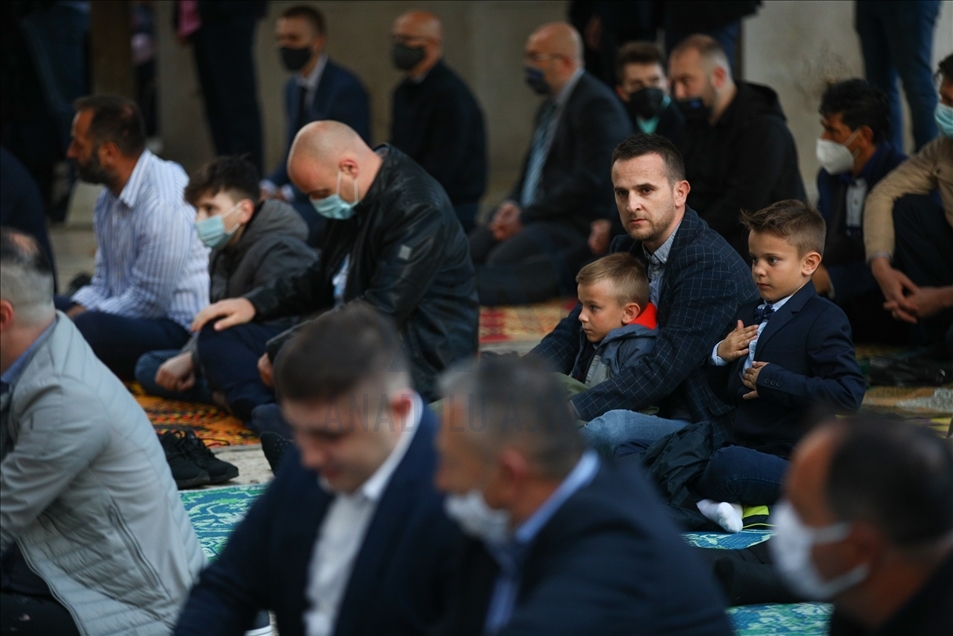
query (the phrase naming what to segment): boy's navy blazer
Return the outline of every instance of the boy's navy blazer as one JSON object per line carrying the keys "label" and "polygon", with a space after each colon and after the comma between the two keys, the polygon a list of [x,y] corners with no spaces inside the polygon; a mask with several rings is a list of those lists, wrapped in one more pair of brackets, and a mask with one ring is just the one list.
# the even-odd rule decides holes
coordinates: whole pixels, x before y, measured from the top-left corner
{"label": "boy's navy blazer", "polygon": [[[425,634],[443,614],[452,558],[462,539],[458,528],[443,512],[443,496],[432,486],[437,461],[435,447],[436,417],[426,408],[420,427],[387,486],[367,530],[344,593],[334,630],[334,634]],[[304,636],[304,615],[309,605],[306,595],[311,559],[318,533],[333,497],[319,486],[318,474],[301,466],[298,450],[290,448],[274,481],[234,531],[220,557],[203,572],[184,609],[175,633],[199,636],[240,635],[251,625],[256,612],[264,608],[275,612],[281,636]]]}
{"label": "boy's navy blazer", "polygon": [[[859,409],[865,392],[866,382],[857,362],[848,319],[842,310],[833,303],[817,295],[813,283],[809,281],[769,318],[757,341],[754,360],[770,363],[761,369],[757,382],[758,398],[747,400],[741,397],[751,391],[742,384],[742,370],[746,355],[722,367],[709,365],[711,387],[727,402],[736,405],[732,430],[733,442],[786,458],[803,433],[806,418],[816,419],[825,415],[852,413]],[[744,304],[724,335],[733,330],[739,319],[747,326],[754,323],[754,312],[763,300]]]}

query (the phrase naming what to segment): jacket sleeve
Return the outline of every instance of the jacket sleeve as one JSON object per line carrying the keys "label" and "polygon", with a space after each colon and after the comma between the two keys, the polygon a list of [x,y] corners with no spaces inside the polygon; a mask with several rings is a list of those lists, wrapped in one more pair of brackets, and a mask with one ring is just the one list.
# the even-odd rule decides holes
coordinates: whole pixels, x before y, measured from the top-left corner
{"label": "jacket sleeve", "polygon": [[265,321],[288,316],[305,315],[330,306],[331,301],[321,268],[321,259],[317,259],[304,271],[294,275],[274,279],[267,285],[259,287],[244,295],[256,308],[256,319]]}
{"label": "jacket sleeve", "polygon": [[[631,131],[631,124],[618,105],[600,97],[583,102],[577,111],[573,111],[568,103],[561,116],[571,118],[567,123],[573,128],[572,165],[565,168],[566,177],[553,185],[540,201],[523,209],[521,215],[522,224],[547,220],[562,219],[603,207],[600,199],[610,202],[611,185],[608,181],[612,151]],[[564,122],[558,122],[557,135]],[[520,192],[514,192],[518,201]]]}
{"label": "jacket sleeve", "polygon": [[[645,356],[637,367],[622,370],[619,375],[574,396],[571,401],[581,419],[590,420],[613,409],[640,410],[654,405],[674,392],[693,370],[704,364],[725,326],[738,309],[735,275],[726,256],[713,250],[689,245],[677,257],[694,259],[685,267],[677,267],[673,257],[666,268],[664,286],[673,288],[661,301],[668,304],[666,325],[660,325],[654,350]],[[724,245],[723,252],[731,249]]]}
{"label": "jacket sleeve", "polygon": [[812,325],[806,350],[813,378],[788,371],[778,364],[766,364],[758,375],[757,383],[759,399],[769,399],[793,408],[803,408],[821,404],[832,408],[839,414],[854,413],[861,407],[866,387],[866,382],[856,359],[850,328],[846,316],[838,308],[831,308],[819,315]]}
{"label": "jacket sleeve", "polygon": [[289,237],[283,237],[263,247],[259,264],[256,270],[253,282],[253,288],[265,286],[272,281],[295,276],[307,271],[317,260],[317,253],[300,239]]}
{"label": "jacket sleeve", "polygon": [[[279,474],[265,492],[252,506],[248,513],[231,534],[220,556],[203,571],[188,597],[174,631],[174,636],[238,636],[247,630],[257,612],[267,607],[268,599],[267,587],[269,578],[265,574],[276,565],[270,562],[267,547],[272,539],[270,523],[277,513],[288,470],[279,470]],[[283,469],[287,469],[288,462],[284,462]]]}
{"label": "jacket sleeve", "polygon": [[732,145],[734,154],[726,183],[721,195],[702,211],[710,227],[723,236],[736,236],[739,230],[741,210],[758,210],[773,202],[771,192],[778,175],[783,167],[787,146],[790,142],[790,135],[783,123],[767,119],[755,120],[741,132]]}
{"label": "jacket sleeve", "polygon": [[937,188],[938,182],[934,171],[939,159],[941,137],[924,146],[919,152],[902,163],[879,182],[868,195],[865,201],[863,224],[863,232],[867,260],[871,259],[874,255],[882,253],[893,255],[895,244],[895,236],[893,222],[893,208],[896,200],[907,194],[927,194]]}
{"label": "jacket sleeve", "polygon": [[0,488],[3,494],[0,500],[0,553],[4,552],[41,513],[70,486],[76,476],[101,454],[109,443],[110,426],[100,418],[105,411],[97,394],[75,388],[76,381],[68,378],[51,378],[46,384],[36,389],[22,405],[15,405],[22,414],[19,420],[19,435],[15,445],[0,464]]}
{"label": "jacket sleeve", "polygon": [[[405,328],[437,273],[436,263],[440,263],[449,242],[447,227],[442,221],[442,214],[431,209],[411,212],[409,216],[420,220],[405,225],[392,235],[388,232],[381,249],[383,255],[368,286],[355,300],[365,300],[382,313],[391,317],[400,331]],[[428,203],[420,206],[429,207]]]}
{"label": "jacket sleeve", "polygon": [[561,320],[553,331],[544,337],[540,343],[527,354],[533,356],[547,364],[555,371],[565,374],[571,374],[575,360],[579,353],[580,338],[579,333],[580,325],[578,317],[581,312],[581,305],[577,304],[567,317]]}

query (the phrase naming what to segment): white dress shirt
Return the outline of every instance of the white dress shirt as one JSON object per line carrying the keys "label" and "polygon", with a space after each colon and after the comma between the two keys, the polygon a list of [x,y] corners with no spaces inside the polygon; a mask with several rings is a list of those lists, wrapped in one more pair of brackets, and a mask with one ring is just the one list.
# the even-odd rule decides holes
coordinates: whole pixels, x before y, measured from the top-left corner
{"label": "white dress shirt", "polygon": [[[756,351],[757,341],[769,320],[764,320],[758,325],[757,334],[754,340],[748,346],[749,352],[742,369],[742,373],[753,366],[754,359]],[[724,341],[719,341],[712,350],[711,359],[711,363],[717,366],[724,366],[730,363],[722,358],[717,354],[718,346]],[[774,303],[770,303],[763,301],[760,305],[770,305],[776,313],[794,294],[792,294]]]}
{"label": "white dress shirt", "polygon": [[[318,533],[310,564],[306,594],[309,604],[304,619],[307,636],[325,636],[333,633],[343,596],[351,577],[354,564],[378,504],[394,472],[401,462],[418,428],[424,406],[419,395],[413,393],[411,415],[394,449],[373,475],[351,494],[335,493]],[[321,487],[330,492],[327,482],[319,480]]]}

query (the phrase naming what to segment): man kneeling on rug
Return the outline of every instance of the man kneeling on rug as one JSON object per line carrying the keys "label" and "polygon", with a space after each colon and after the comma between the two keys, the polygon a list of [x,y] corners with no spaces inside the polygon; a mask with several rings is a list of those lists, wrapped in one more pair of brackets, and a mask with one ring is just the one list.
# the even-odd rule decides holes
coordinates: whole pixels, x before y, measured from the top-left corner
{"label": "man kneeling on rug", "polygon": [[3,229],[0,233],[0,465],[0,549],[2,556],[1,632],[28,635],[117,634],[168,634],[187,592],[206,560],[181,502],[154,429],[130,393],[98,358],[69,318],[54,310],[52,273],[46,257],[29,236]]}
{"label": "man kneeling on rug", "polygon": [[410,367],[396,328],[365,303],[358,302],[324,314],[300,330],[277,357],[273,375],[282,410],[293,431],[297,445],[286,450],[275,479],[233,533],[220,557],[202,574],[185,607],[175,632],[176,636],[237,636],[259,609],[274,611],[281,636],[332,634],[426,634],[444,614],[452,550],[461,539],[458,529],[443,512],[443,497],[434,489],[436,418],[411,387]]}

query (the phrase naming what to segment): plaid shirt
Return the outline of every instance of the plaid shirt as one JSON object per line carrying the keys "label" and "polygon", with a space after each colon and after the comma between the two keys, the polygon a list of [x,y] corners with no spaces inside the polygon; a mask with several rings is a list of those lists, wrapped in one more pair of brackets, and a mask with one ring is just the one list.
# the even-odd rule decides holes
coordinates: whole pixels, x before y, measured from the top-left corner
{"label": "plaid shirt", "polygon": [[[687,207],[666,262],[658,306],[658,332],[655,349],[644,357],[641,364],[574,396],[571,401],[580,418],[588,421],[614,409],[640,410],[660,403],[670,395],[687,407],[694,421],[716,420],[732,408],[717,399],[708,384],[705,366],[713,345],[721,339],[729,322],[742,304],[759,298],[747,265],[734,249]],[[570,372],[579,349],[579,316],[581,306],[575,308],[531,353],[565,374]],[[611,252],[629,252],[644,261],[643,246],[626,235],[613,240]]]}

